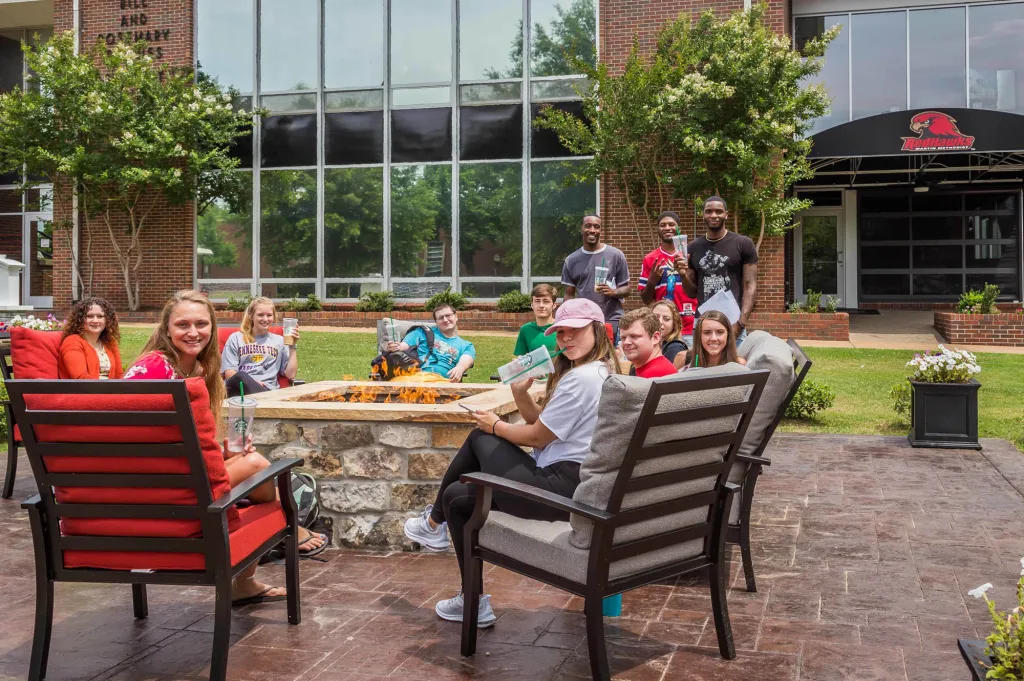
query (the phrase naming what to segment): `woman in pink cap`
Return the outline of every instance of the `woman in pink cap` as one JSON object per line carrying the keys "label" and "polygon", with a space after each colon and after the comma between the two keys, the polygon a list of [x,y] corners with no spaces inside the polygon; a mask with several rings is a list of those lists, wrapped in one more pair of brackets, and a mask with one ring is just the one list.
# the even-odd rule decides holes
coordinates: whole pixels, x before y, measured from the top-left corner
{"label": "woman in pink cap", "polygon": [[[462,570],[463,530],[475,506],[474,488],[458,481],[462,474],[477,472],[492,474],[571,498],[579,483],[580,465],[588,453],[596,422],[603,383],[610,373],[623,373],[607,333],[601,308],[589,299],[576,298],[565,301],[557,310],[554,323],[545,331],[546,335],[555,334],[561,354],[553,359],[554,370],[548,379],[544,395],[539,405],[528,392],[534,379],[513,383],[510,387],[523,422],[513,425],[488,412],[472,412],[477,424],[448,467],[434,504],[405,523],[405,536],[428,550],[445,551],[449,548],[448,528]],[[519,497],[495,491],[491,508],[523,518],[550,521],[569,520],[567,514]],[[439,602],[434,609],[445,620],[462,622],[464,600],[461,592],[453,597]],[[492,627],[497,620],[486,593],[480,597],[478,627]],[[532,447],[532,455],[523,450]]]}

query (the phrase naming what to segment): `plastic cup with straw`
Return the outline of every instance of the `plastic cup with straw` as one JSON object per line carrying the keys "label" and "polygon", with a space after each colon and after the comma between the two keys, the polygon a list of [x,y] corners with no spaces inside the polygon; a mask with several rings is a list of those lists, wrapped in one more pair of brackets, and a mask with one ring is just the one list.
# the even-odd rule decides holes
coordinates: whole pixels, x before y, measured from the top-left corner
{"label": "plastic cup with straw", "polygon": [[595,293],[599,287],[607,284],[608,278],[609,270],[606,266],[606,260],[603,255],[601,266],[595,268]]}
{"label": "plastic cup with straw", "polygon": [[246,398],[244,394],[244,386],[240,384],[240,396],[228,399],[227,432],[227,448],[230,453],[242,453],[245,449],[247,437],[251,429],[257,405],[257,401],[251,398]]}
{"label": "plastic cup with straw", "polygon": [[498,368],[498,374],[502,383],[507,385],[519,380],[524,380],[550,374],[554,371],[552,360],[564,352],[563,348],[554,353],[550,354],[544,345],[527,354],[517,357],[511,362]]}

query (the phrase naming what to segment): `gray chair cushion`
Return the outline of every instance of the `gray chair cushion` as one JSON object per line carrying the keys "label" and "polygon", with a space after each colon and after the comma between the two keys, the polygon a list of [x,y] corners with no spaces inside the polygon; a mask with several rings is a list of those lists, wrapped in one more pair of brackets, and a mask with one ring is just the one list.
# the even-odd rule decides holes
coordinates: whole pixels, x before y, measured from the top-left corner
{"label": "gray chair cushion", "polygon": [[[592,440],[590,453],[581,465],[579,486],[573,496],[574,501],[603,510],[607,509],[613,487],[637,425],[640,412],[653,383],[648,379],[616,375],[606,380],[603,386],[598,422]],[[644,445],[653,445],[683,438],[699,437],[734,430],[738,417],[730,416],[693,423],[683,423],[653,428],[648,432]],[[714,489],[715,476],[664,486],[625,495],[620,510],[627,510]],[[708,449],[661,457],[640,463],[633,471],[634,478],[722,461],[726,447]],[[708,509],[702,509],[695,515],[692,511],[625,526],[617,530],[613,543],[617,544],[702,522],[707,518]],[[659,413],[741,400],[749,389],[738,387],[677,394],[664,398],[659,405]],[[571,547],[589,549],[593,530],[591,521],[572,514],[570,521],[572,532],[569,538]],[[689,371],[657,381],[685,381],[693,378],[749,371],[737,363],[719,367]]]}
{"label": "gray chair cushion", "polygon": [[[769,376],[758,405],[752,417],[739,452],[750,456],[760,446],[768,428],[777,415],[778,410],[789,391],[795,379],[792,350],[785,341],[761,330],[751,332],[740,346],[739,351],[740,356],[747,360],[747,367],[752,370],[764,369],[770,371]],[[730,474],[730,481],[740,485],[748,467],[741,463],[736,463]],[[739,523],[740,504],[737,496],[730,511],[730,524]]]}
{"label": "gray chair cushion", "polygon": [[[491,511],[479,534],[480,546],[511,557],[532,566],[567,578],[579,584],[586,584],[589,555],[589,551],[575,547],[568,541],[572,530],[568,522],[552,522],[524,519],[501,512]],[[703,540],[698,539],[613,563],[610,567],[610,579],[625,577],[647,570],[694,557],[703,551]]]}
{"label": "gray chair cushion", "polygon": [[741,454],[750,454],[759,447],[767,429],[776,416],[779,408],[795,380],[792,350],[786,342],[764,331],[754,331],[749,334],[739,349],[740,356],[747,360],[747,367],[753,370],[767,369],[770,374],[740,449]]}
{"label": "gray chair cushion", "polygon": [[377,338],[378,352],[383,354],[386,343],[392,340],[402,341],[413,326],[430,326],[435,323],[431,320],[427,319],[421,320],[412,320],[383,318],[377,321]]}

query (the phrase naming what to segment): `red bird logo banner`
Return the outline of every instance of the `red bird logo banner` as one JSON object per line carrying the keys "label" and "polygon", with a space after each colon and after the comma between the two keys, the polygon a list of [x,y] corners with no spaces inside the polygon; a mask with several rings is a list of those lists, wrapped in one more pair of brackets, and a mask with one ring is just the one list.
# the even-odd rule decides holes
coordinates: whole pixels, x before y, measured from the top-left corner
{"label": "red bird logo banner", "polygon": [[931,151],[968,150],[973,149],[975,137],[964,135],[957,127],[956,120],[947,114],[935,111],[928,111],[917,114],[912,118],[909,126],[911,130],[918,134],[918,137],[903,137],[904,144],[901,151]]}

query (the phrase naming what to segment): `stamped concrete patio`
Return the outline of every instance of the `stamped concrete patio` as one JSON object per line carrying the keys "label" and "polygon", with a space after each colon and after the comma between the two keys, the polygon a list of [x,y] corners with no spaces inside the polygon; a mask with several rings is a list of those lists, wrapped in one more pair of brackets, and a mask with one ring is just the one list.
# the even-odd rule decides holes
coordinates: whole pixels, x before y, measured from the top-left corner
{"label": "stamped concrete patio", "polygon": [[[1024,457],[1005,441],[986,440],[984,452],[913,450],[900,438],[779,435],[769,451],[774,463],[759,484],[753,518],[759,593],[731,590],[729,602],[738,658],[727,662],[718,657],[706,588],[695,578],[627,593],[622,618],[606,620],[615,678],[639,680],[845,680],[961,681],[970,678],[955,646],[956,637],[983,635],[989,627],[987,610],[965,592],[983,582],[994,582],[997,602],[1011,599],[1024,548]],[[332,551],[325,562],[303,562],[303,624],[288,626],[282,604],[249,607],[235,612],[229,678],[241,681],[368,681],[385,677],[443,681],[461,679],[536,681],[589,678],[581,600],[493,567],[484,579],[500,620],[482,635],[475,659],[459,657],[459,625],[440,622],[432,612],[434,601],[457,590],[456,566],[449,556]],[[150,587],[150,619],[133,620],[130,593],[126,587],[58,584],[49,680],[138,681],[204,679],[212,641],[212,590]],[[4,594],[0,633],[0,680],[26,678],[33,613],[33,564],[27,520],[15,500],[0,502],[0,586]],[[17,501],[34,493],[31,480],[23,474],[15,488]],[[283,583],[281,568],[262,568],[265,580]]]}

